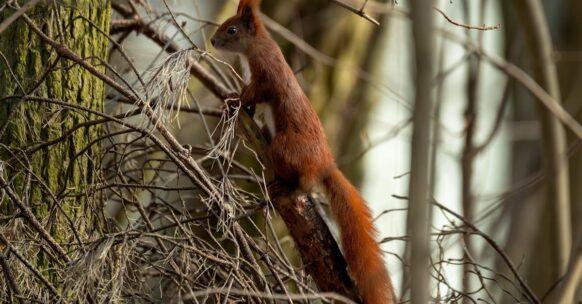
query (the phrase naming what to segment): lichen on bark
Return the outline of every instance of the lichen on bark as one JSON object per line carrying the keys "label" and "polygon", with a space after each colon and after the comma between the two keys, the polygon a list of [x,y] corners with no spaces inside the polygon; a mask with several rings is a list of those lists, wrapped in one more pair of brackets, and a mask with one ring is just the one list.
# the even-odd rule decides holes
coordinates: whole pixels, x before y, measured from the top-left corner
{"label": "lichen on bark", "polygon": [[[53,49],[41,41],[20,17],[0,36],[0,160],[5,163],[4,177],[56,240],[64,244],[75,244],[71,228],[83,237],[94,224],[95,216],[91,207],[98,203],[98,197],[84,194],[99,177],[100,159],[99,146],[91,144],[101,133],[101,126],[81,127],[58,143],[45,146],[39,149],[31,148],[61,137],[78,124],[97,119],[92,115],[45,103],[28,101],[10,96],[31,95],[55,99],[102,111],[105,94],[105,85],[90,73],[72,62],[58,57]],[[84,1],[46,2],[42,1],[26,14],[48,35],[64,44],[76,53],[105,72],[100,60],[105,60],[107,55],[108,39],[99,31],[108,32],[110,19],[110,1]],[[38,257],[32,261],[41,269],[46,270],[54,284],[58,285],[58,277],[50,259],[37,247]],[[6,199],[0,202],[0,216],[12,215],[17,208]],[[8,230],[27,223],[20,219],[14,219],[2,228]],[[15,12],[15,8],[6,8],[0,14],[0,22]],[[17,245],[21,235],[29,232],[17,231],[10,234]],[[74,246],[65,246],[71,255],[75,255]],[[74,228],[67,223],[66,216],[74,223]],[[23,251],[33,254],[33,250],[27,249]],[[61,207],[55,205],[55,197]]]}

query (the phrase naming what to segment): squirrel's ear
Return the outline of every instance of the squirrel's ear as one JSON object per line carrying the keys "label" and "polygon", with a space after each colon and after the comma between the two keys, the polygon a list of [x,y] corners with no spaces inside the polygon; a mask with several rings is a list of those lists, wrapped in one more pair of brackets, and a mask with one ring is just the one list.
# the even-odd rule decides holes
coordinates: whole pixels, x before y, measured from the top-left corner
{"label": "squirrel's ear", "polygon": [[237,11],[240,14],[242,12],[243,8],[248,7],[254,10],[258,10],[260,5],[261,0],[240,0]]}
{"label": "squirrel's ear", "polygon": [[255,17],[255,12],[252,8],[248,6],[244,6],[239,13],[242,21],[245,27],[250,30],[253,31],[255,27],[255,21],[256,15]]}

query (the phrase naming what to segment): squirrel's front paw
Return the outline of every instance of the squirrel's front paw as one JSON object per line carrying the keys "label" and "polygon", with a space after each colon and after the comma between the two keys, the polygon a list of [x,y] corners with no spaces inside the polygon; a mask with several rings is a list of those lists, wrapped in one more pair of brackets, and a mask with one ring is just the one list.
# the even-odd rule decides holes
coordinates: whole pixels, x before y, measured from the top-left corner
{"label": "squirrel's front paw", "polygon": [[236,109],[240,108],[241,104],[240,94],[236,93],[229,93],[225,99],[224,97],[224,102],[222,106],[221,105],[221,110],[230,116],[234,114],[236,111]]}

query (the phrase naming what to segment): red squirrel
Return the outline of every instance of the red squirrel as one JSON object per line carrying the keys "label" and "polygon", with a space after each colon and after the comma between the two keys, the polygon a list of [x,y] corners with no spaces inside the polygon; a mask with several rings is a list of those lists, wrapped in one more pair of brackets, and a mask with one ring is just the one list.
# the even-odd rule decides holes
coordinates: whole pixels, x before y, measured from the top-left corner
{"label": "red squirrel", "polygon": [[210,40],[216,49],[242,54],[248,59],[252,76],[250,83],[243,90],[240,96],[241,106],[249,106],[259,103],[268,103],[272,107],[275,121],[275,133],[266,151],[273,164],[276,178],[276,186],[270,187],[269,193],[276,203],[278,198],[293,193],[307,193],[317,184],[323,184],[329,196],[332,211],[340,229],[342,247],[348,267],[348,271],[354,280],[362,300],[367,304],[380,304],[395,303],[394,291],[382,258],[382,252],[375,239],[376,230],[373,226],[371,212],[363,198],[337,167],[327,142],[320,120],[275,41],[271,37],[260,18],[259,10],[260,0],[241,0],[236,15],[225,21]]}

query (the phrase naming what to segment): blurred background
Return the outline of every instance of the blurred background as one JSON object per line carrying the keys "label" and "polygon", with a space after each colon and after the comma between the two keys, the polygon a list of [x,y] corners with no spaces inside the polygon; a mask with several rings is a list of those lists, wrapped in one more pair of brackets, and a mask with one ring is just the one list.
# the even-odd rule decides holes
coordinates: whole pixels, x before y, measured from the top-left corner
{"label": "blurred background", "polygon": [[[532,302],[517,278],[516,271],[539,299],[552,304],[567,281],[574,303],[582,302],[580,279],[582,271],[582,164],[581,139],[560,123],[532,92],[540,87],[579,123],[582,119],[582,0],[533,1],[471,0],[434,1],[434,40],[433,111],[430,115],[431,142],[430,292],[434,302],[495,303]],[[423,219],[407,219],[413,109],[415,99],[414,50],[409,0],[341,0],[350,9],[328,0],[261,1],[266,23],[319,115],[340,168],[361,191],[373,210],[387,266],[401,302],[409,300],[411,288],[407,222]],[[244,58],[214,50],[208,41],[219,24],[235,13],[238,0],[151,0],[133,2],[140,16],[169,37],[182,49],[200,48],[185,53],[199,60],[230,89],[238,91],[245,81],[239,81],[233,69],[245,80],[250,76]],[[155,87],[158,78],[184,85],[187,90],[173,93],[172,106],[217,110],[223,103],[194,77],[180,76],[183,57],[165,54],[165,46],[118,20],[129,19],[113,7],[111,18],[111,37],[125,52],[118,52],[111,42],[107,60],[116,73],[107,74],[139,88],[138,74],[148,82],[148,87]],[[172,111],[163,123],[182,144],[208,148],[209,142],[223,144],[225,127],[218,111],[202,120],[197,112]],[[125,206],[123,190],[103,193],[105,216],[121,227],[138,229],[144,213]],[[131,194],[149,210],[162,201],[176,207],[193,200],[201,205],[198,192],[138,188]],[[245,228],[270,224],[291,264],[299,268],[300,257],[281,218],[273,213],[257,215]],[[247,143],[230,137],[225,151],[231,151],[237,161],[260,178],[262,172]],[[142,173],[134,179],[146,184],[187,187],[192,184],[171,170],[154,174]],[[108,89],[103,111],[116,116],[134,109],[134,105]],[[264,191],[246,170],[247,175],[231,177],[251,198],[259,200]],[[111,172],[143,167],[148,163],[161,170],[166,166],[158,151],[149,160],[134,159],[128,164],[111,166]],[[107,149],[102,163],[108,165],[120,154],[116,147],[140,139],[131,135],[102,145]],[[142,114],[125,120],[138,126],[151,127]],[[261,124],[268,124],[269,118],[259,106],[255,119]],[[218,171],[215,161],[205,167],[211,172]],[[158,71],[173,64],[163,75]],[[121,181],[104,176],[103,181]],[[364,12],[379,25],[362,16]],[[151,94],[164,94],[154,88]],[[126,1],[112,1],[125,6]]]}
{"label": "blurred background", "polygon": [[[572,135],[567,138],[567,155],[560,155],[568,165],[559,169],[568,171],[563,181],[570,184],[567,214],[569,223],[557,223],[560,219],[553,207],[558,202],[544,165],[543,148],[547,144],[540,120],[541,107],[532,94],[514,79],[482,57],[492,56],[514,64],[529,74],[535,74],[536,55],[530,51],[531,25],[524,17],[526,6],[516,1],[481,0],[477,1],[435,1],[435,23],[436,31],[434,55],[436,64],[434,77],[433,150],[432,194],[435,200],[460,214],[494,239],[514,262],[538,296],[546,295],[563,274],[559,249],[560,224],[571,225],[572,244],[580,243],[582,196],[582,160],[578,141]],[[386,261],[398,293],[404,296],[411,284],[406,279],[406,201],[399,197],[406,196],[409,184],[411,121],[414,99],[413,50],[408,1],[391,2],[350,0],[344,2],[355,8],[361,8],[380,22],[379,26],[329,1],[294,1],[263,1],[263,13],[276,23],[267,23],[319,114],[338,162],[345,173],[362,191],[374,212],[386,254]],[[582,4],[575,0],[541,1],[553,43],[551,61],[557,66],[560,96],[565,109],[579,121],[582,117],[582,24],[578,16],[582,11]],[[451,217],[435,207],[432,211],[433,254],[446,263],[438,265],[441,283],[433,286],[433,295],[450,292],[450,288],[463,290],[463,280],[467,291],[484,293],[475,272],[465,275],[464,257],[470,253],[475,262],[487,268],[482,275],[491,280],[508,273],[494,250],[478,236],[438,235],[451,229]],[[172,8],[196,17],[221,23],[236,10],[236,1],[173,1]],[[245,70],[240,58],[213,50],[208,41],[216,27],[188,20],[187,28],[191,37],[215,56]],[[138,35],[127,38],[126,49],[141,62],[149,62],[158,55],[159,47]],[[494,299],[513,302],[501,281],[491,292]],[[183,119],[179,133],[186,139],[196,138],[196,128]],[[153,8],[161,8],[163,4],[150,1]],[[168,29],[170,35],[176,35],[176,29]],[[469,30],[459,24],[476,27]],[[475,47],[467,48],[467,41]]]}
{"label": "blurred background", "polygon": [[[517,1],[480,0],[476,1],[435,1],[434,6],[446,14],[450,21],[435,9],[435,48],[433,54],[436,63],[434,79],[433,150],[432,194],[435,200],[460,214],[494,239],[514,262],[538,295],[545,295],[560,277],[559,238],[560,224],[571,225],[572,245],[580,242],[580,214],[582,206],[582,160],[578,140],[568,135],[564,170],[569,171],[564,181],[570,183],[568,223],[561,223],[552,206],[557,203],[543,159],[544,138],[540,118],[541,107],[533,95],[514,79],[482,57],[492,56],[513,64],[533,75],[537,57],[529,50],[530,25],[520,16],[526,8]],[[331,146],[342,169],[361,190],[373,209],[387,255],[386,262],[399,294],[404,295],[410,284],[406,279],[406,201],[398,197],[406,196],[409,183],[411,120],[414,103],[413,51],[408,1],[393,3],[351,0],[345,2],[357,8],[365,4],[365,11],[380,22],[379,27],[329,1],[263,1],[264,14],[279,24],[270,26],[271,33],[279,43],[323,121]],[[578,16],[582,11],[582,2],[574,0],[541,1],[550,31],[553,52],[551,60],[558,68],[559,91],[564,108],[580,122],[582,118],[582,24]],[[487,267],[483,275],[491,281],[508,273],[494,250],[478,236],[472,236],[463,241],[461,234],[436,236],[451,229],[451,217],[437,208],[432,208],[433,255],[446,263],[438,265],[441,283],[433,286],[433,295],[450,292],[450,288],[463,289],[464,257],[469,250],[475,262]],[[172,5],[175,10],[220,23],[232,14],[236,7],[236,1],[175,1]],[[194,39],[219,58],[240,66],[239,58],[213,50],[208,41],[216,27],[188,21],[187,28]],[[137,35],[128,37],[126,47],[132,55],[145,58],[136,62],[150,62],[158,53],[158,46]],[[179,133],[190,140],[196,137],[195,128],[183,119]],[[512,302],[511,293],[501,288],[492,288],[493,299]],[[479,291],[478,275],[469,269],[468,290]],[[452,22],[477,27],[469,30]],[[466,40],[475,46],[474,50],[465,46]],[[152,6],[159,7],[159,3],[151,1]]]}

